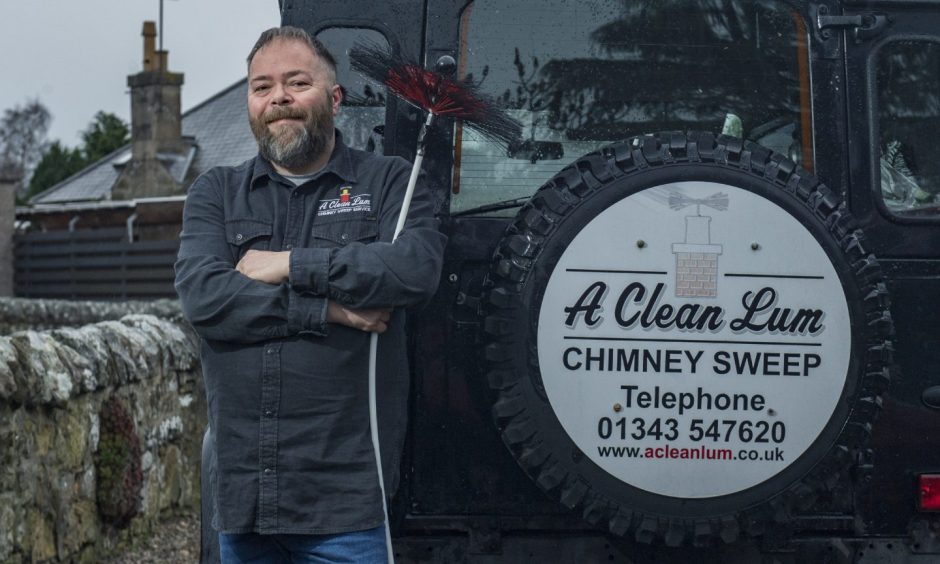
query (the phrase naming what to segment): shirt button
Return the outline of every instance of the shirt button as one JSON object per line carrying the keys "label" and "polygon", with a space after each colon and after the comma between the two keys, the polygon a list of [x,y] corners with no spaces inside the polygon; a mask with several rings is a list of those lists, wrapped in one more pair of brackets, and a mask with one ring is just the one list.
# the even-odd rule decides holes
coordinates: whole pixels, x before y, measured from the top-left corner
{"label": "shirt button", "polygon": [[265,468],[264,470],[264,474],[270,474],[272,471],[272,469],[270,468]]}
{"label": "shirt button", "polygon": [[285,248],[286,250],[290,250],[292,249],[292,245],[291,244],[287,244],[286,246],[285,244]]}
{"label": "shirt button", "polygon": [[266,353],[270,355],[270,354],[274,354],[275,350],[273,349],[268,349],[267,348]]}
{"label": "shirt button", "polygon": [[239,233],[235,236],[236,241],[240,241],[244,238],[243,234]]}
{"label": "shirt button", "polygon": [[340,238],[342,242],[347,242],[349,238],[348,234],[347,233],[343,233]]}
{"label": "shirt button", "polygon": [[265,416],[270,417],[273,415],[273,411],[269,410],[266,410],[264,413]]}

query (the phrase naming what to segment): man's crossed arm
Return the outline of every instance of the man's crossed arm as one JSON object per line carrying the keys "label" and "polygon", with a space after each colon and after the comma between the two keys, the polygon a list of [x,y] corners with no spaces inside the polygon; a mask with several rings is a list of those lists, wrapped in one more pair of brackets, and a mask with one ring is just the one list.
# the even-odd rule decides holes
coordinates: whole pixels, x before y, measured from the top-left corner
{"label": "man's crossed arm", "polygon": [[255,343],[299,334],[326,335],[331,322],[370,332],[385,331],[392,308],[416,305],[430,298],[437,286],[446,238],[438,231],[427,190],[416,191],[406,227],[394,244],[388,241],[396,223],[409,170],[404,160],[391,164],[387,183],[391,189],[381,198],[376,197],[378,240],[367,243],[353,242],[337,247],[296,247],[284,252],[250,250],[233,264],[234,252],[228,238],[230,213],[239,192],[218,168],[202,176],[191,186],[185,205],[180,251],[176,266],[176,287],[187,319],[201,337],[211,340],[246,343]]}
{"label": "man's crossed arm", "polygon": [[[249,250],[236,265],[236,270],[251,279],[268,284],[280,284],[287,281],[289,277],[290,261],[290,251],[273,252],[269,251]],[[329,300],[327,304],[327,322],[343,325],[363,331],[381,333],[385,331],[392,312],[392,308],[354,309],[344,307],[333,300]]]}

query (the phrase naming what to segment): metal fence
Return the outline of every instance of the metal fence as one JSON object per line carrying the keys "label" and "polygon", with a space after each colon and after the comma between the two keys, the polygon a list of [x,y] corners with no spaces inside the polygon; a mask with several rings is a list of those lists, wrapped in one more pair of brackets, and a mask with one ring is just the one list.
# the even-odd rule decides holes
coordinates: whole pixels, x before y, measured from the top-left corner
{"label": "metal fence", "polygon": [[144,241],[132,242],[128,241],[126,228],[106,228],[104,229],[24,233],[14,237],[15,295],[20,297],[69,299],[108,300],[142,299],[176,297],[173,285],[174,275],[173,266],[179,246],[179,240]]}

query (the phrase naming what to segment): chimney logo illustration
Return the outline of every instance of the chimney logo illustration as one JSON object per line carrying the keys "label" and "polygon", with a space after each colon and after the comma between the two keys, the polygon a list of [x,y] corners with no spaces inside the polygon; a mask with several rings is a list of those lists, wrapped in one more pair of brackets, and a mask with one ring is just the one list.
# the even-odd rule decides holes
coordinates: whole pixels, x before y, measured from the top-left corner
{"label": "chimney logo illustration", "polygon": [[694,199],[678,193],[670,193],[669,198],[669,208],[678,211],[692,205],[696,206],[695,214],[685,216],[685,241],[681,243],[674,243],[672,247],[673,253],[676,257],[676,297],[687,297],[712,298],[717,297],[717,272],[718,258],[722,251],[722,245],[712,243],[710,237],[710,228],[711,216],[700,215],[702,206],[719,211],[727,210],[728,198],[726,194],[718,193],[703,199]]}
{"label": "chimney logo illustration", "polygon": [[350,200],[350,187],[345,187],[341,188],[340,198],[340,202],[343,203],[348,203]]}

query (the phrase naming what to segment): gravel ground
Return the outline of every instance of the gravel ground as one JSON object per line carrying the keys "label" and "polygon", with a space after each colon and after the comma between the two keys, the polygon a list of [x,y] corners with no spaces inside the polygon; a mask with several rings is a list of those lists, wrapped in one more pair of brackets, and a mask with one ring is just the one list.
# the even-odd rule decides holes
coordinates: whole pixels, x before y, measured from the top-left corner
{"label": "gravel ground", "polygon": [[178,564],[197,563],[199,558],[199,525],[198,514],[175,517],[164,521],[151,538],[145,543],[131,551],[108,560],[105,564],[158,564],[169,563]]}

